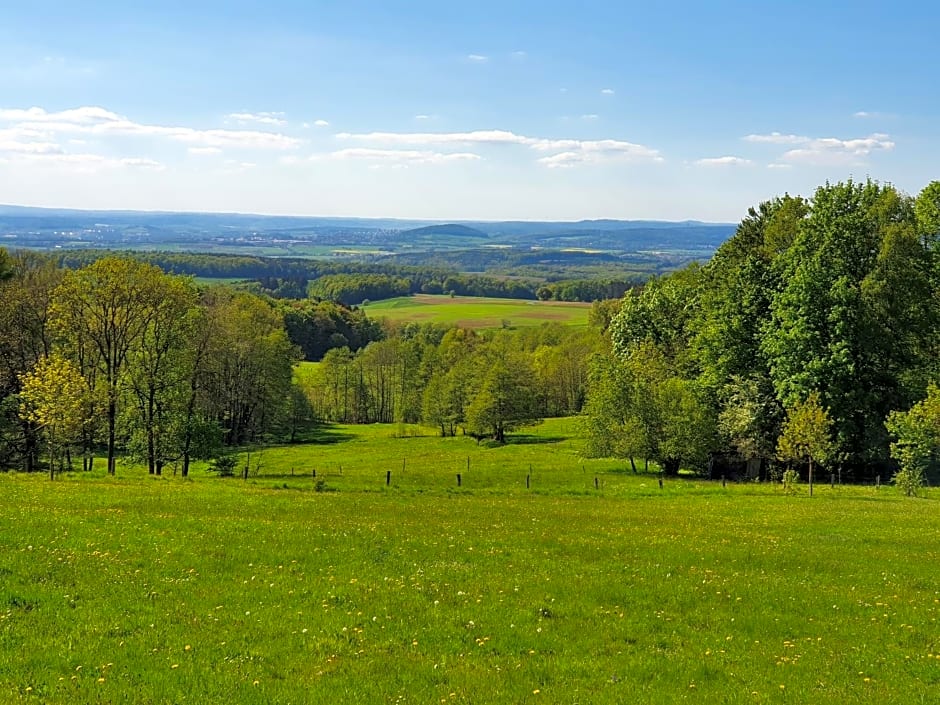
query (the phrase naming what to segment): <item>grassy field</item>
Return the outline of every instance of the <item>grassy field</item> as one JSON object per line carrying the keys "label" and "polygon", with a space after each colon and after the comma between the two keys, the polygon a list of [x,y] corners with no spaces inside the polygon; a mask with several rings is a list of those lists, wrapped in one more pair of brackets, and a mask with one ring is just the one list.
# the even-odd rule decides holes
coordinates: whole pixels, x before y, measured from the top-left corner
{"label": "grassy field", "polygon": [[363,306],[370,318],[386,318],[393,321],[409,321],[454,324],[464,327],[491,328],[506,325],[513,327],[536,325],[550,321],[554,321],[571,325],[586,325],[591,304],[580,303],[473,297],[453,297],[438,295],[416,295],[380,301]]}
{"label": "grassy field", "polygon": [[614,461],[580,461],[573,420],[554,420],[523,434],[505,447],[484,447],[464,438],[440,439],[398,426],[324,428],[316,445],[277,448],[240,456],[253,469],[249,480],[214,478],[198,468],[187,482],[178,477],[150,478],[140,469],[119,466],[117,478],[75,473],[53,483],[39,475],[0,475],[0,702],[7,703],[859,703],[935,703],[940,701],[940,513],[936,491],[926,499],[904,499],[892,488],[820,486],[811,500],[804,486],[791,495],[772,485],[727,485],[690,479],[668,480],[661,490],[654,475],[634,475]]}

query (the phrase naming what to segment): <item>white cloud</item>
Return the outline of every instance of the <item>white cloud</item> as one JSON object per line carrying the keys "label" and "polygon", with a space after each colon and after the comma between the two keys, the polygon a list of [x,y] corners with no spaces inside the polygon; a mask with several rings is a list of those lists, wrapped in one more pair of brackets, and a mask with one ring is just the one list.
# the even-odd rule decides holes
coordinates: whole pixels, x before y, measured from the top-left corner
{"label": "white cloud", "polygon": [[62,148],[56,143],[51,141],[51,137],[41,131],[13,129],[0,129],[0,152],[41,154],[62,153]]}
{"label": "white cloud", "polygon": [[106,169],[129,168],[162,171],[166,168],[164,164],[152,159],[136,157],[113,158],[91,153],[32,153],[18,155],[18,160],[35,164],[68,168],[84,173],[93,173]]}
{"label": "white cloud", "polygon": [[31,131],[37,135],[78,134],[90,134],[104,137],[112,136],[160,137],[186,144],[220,148],[225,147],[238,147],[248,149],[260,149],[286,150],[295,148],[302,144],[300,140],[275,132],[259,130],[205,129],[189,127],[153,125],[135,122],[117,114],[94,105],[50,113],[41,108],[19,109],[0,109],[0,122],[13,123],[13,129]]}
{"label": "white cloud", "polygon": [[596,120],[600,117],[596,114],[583,114],[585,115],[581,115],[581,119],[591,121]]}
{"label": "white cloud", "polygon": [[896,144],[886,135],[878,133],[868,137],[844,140],[835,138],[820,138],[811,140],[799,148],[790,150],[782,156],[782,161],[812,165],[835,165],[857,163],[876,151],[892,151]]}
{"label": "white cloud", "polygon": [[155,160],[144,158],[124,158],[119,160],[119,163],[123,166],[161,171],[165,169],[165,165]]}
{"label": "white cloud", "polygon": [[275,126],[283,126],[287,124],[286,120],[283,112],[262,112],[254,113],[243,112],[239,113],[232,113],[227,116],[227,119],[234,121],[242,125],[252,123]]}
{"label": "white cloud", "polygon": [[863,119],[895,119],[899,117],[896,113],[876,111],[858,111],[852,114],[854,118]]}
{"label": "white cloud", "polygon": [[815,138],[774,132],[762,135],[758,134],[747,135],[743,139],[750,142],[784,145],[790,145],[796,147],[784,153],[776,163],[791,163],[809,165],[841,165],[861,163],[874,152],[894,150],[895,144],[888,134],[875,133],[866,137],[846,139],[836,138]]}
{"label": "white cloud", "polygon": [[312,155],[311,160],[357,160],[396,164],[443,164],[455,162],[477,161],[483,158],[478,154],[465,152],[449,153],[437,152],[430,150],[407,150],[364,148],[349,148],[322,155]]}
{"label": "white cloud", "polygon": [[608,88],[604,88],[599,92],[603,95],[614,95],[616,92],[612,89]]}
{"label": "white cloud", "polygon": [[323,127],[327,127],[331,124],[326,120],[322,119],[317,119],[319,120],[314,121],[313,126],[323,128]]}
{"label": "white cloud", "polygon": [[526,51],[519,50],[517,51],[512,52],[511,56],[516,59],[522,59],[527,58],[528,55]]}
{"label": "white cloud", "polygon": [[432,116],[427,114],[419,114],[414,116],[414,119],[417,120],[421,121],[428,120],[432,119]]}
{"label": "white cloud", "polygon": [[774,162],[767,165],[767,169],[791,169],[793,165],[787,164]]}
{"label": "white cloud", "polygon": [[196,155],[214,155],[221,154],[223,150],[217,147],[189,147],[187,151],[191,154]]}
{"label": "white cloud", "polygon": [[479,130],[470,132],[442,133],[419,132],[415,133],[374,132],[368,133],[338,133],[337,139],[377,143],[393,145],[432,145],[455,144],[526,144],[529,138],[505,130]]}
{"label": "white cloud", "polygon": [[790,134],[783,134],[779,132],[774,132],[767,134],[749,134],[742,138],[745,141],[756,143],[783,144],[801,144],[810,141],[811,138]]}
{"label": "white cloud", "polygon": [[484,63],[488,62],[489,58],[488,56],[477,54],[470,54],[466,57],[468,61],[475,63]]}
{"label": "white cloud", "polygon": [[417,132],[413,133],[374,132],[361,134],[341,133],[336,136],[340,139],[389,146],[418,146],[423,147],[461,145],[482,145],[486,146],[509,145],[524,146],[541,153],[552,152],[557,153],[536,160],[541,164],[550,168],[566,167],[617,160],[624,161],[649,161],[660,162],[664,160],[656,149],[620,140],[592,140],[537,138],[502,130],[478,130],[469,132],[444,133]]}
{"label": "white cloud", "polygon": [[753,164],[751,160],[735,156],[722,156],[722,157],[698,159],[694,163],[695,165],[708,167],[715,166],[745,166]]}
{"label": "white cloud", "polygon": [[538,159],[537,162],[548,168],[568,168],[578,166],[614,162],[663,162],[664,160],[657,150],[641,145],[619,140],[593,140],[589,141],[567,140],[543,140],[533,147],[540,151],[554,151],[558,149],[564,150],[555,154]]}

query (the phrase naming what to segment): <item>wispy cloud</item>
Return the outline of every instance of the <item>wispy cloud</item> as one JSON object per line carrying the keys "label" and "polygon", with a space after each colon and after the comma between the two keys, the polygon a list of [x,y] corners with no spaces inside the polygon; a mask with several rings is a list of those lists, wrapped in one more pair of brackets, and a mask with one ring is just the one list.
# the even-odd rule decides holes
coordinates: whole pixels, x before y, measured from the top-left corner
{"label": "wispy cloud", "polygon": [[614,89],[608,88],[604,88],[599,92],[603,95],[614,95],[615,93]]}
{"label": "wispy cloud", "polygon": [[743,138],[747,142],[794,146],[786,152],[774,163],[783,163],[812,165],[817,166],[855,164],[861,163],[873,153],[894,150],[895,143],[887,134],[875,133],[866,137],[845,139],[831,137],[817,138],[775,132],[768,134],[749,134]]}
{"label": "wispy cloud", "polygon": [[854,118],[863,119],[893,119],[898,117],[896,114],[887,112],[873,111],[858,111],[852,114]]}
{"label": "wispy cloud", "polygon": [[37,107],[26,109],[0,109],[0,123],[11,124],[11,129],[30,132],[49,141],[59,134],[82,134],[103,137],[135,136],[140,137],[160,137],[190,145],[222,148],[229,147],[265,150],[288,150],[300,146],[301,140],[276,132],[260,130],[202,129],[192,127],[156,125],[137,122],[98,106],[86,106],[52,113]]}
{"label": "wispy cloud", "polygon": [[468,54],[466,58],[469,61],[473,63],[485,63],[489,61],[489,57],[484,55],[478,54]]}
{"label": "wispy cloud", "polygon": [[322,119],[318,119],[314,121],[313,126],[321,128],[326,127],[327,127],[331,124],[326,120]]}
{"label": "wispy cloud", "polygon": [[232,113],[227,116],[228,120],[234,121],[241,125],[251,124],[252,123],[275,126],[283,126],[288,124],[283,112],[260,112],[256,113],[242,112],[240,113]]}
{"label": "wispy cloud", "polygon": [[433,116],[426,114],[418,114],[414,116],[415,121],[416,120],[421,121],[431,120]]}
{"label": "wispy cloud", "polygon": [[598,119],[600,117],[596,114],[585,114],[581,115],[581,120],[593,121]]}
{"label": "wispy cloud", "polygon": [[165,171],[165,165],[153,159],[135,157],[119,158],[113,158],[91,153],[63,153],[22,153],[7,161],[18,161],[43,166],[51,166],[69,169],[83,173],[92,173],[107,169],[125,168],[158,171]]}
{"label": "wispy cloud", "polygon": [[413,165],[426,164],[437,165],[458,162],[478,161],[483,158],[478,154],[466,152],[447,153],[430,150],[411,150],[364,148],[350,148],[319,155],[313,155],[310,159],[315,161],[328,160],[353,160],[385,163],[390,164]]}
{"label": "wispy cloud", "polygon": [[643,161],[660,162],[664,160],[657,149],[621,140],[584,140],[565,138],[543,138],[527,136],[504,130],[479,130],[467,132],[441,133],[420,132],[410,133],[378,132],[356,134],[352,133],[341,133],[336,136],[340,139],[388,147],[392,146],[431,147],[460,146],[478,145],[483,146],[523,146],[540,153],[555,152],[539,158],[537,162],[549,168],[571,167],[583,164],[593,164],[610,161]]}
{"label": "wispy cloud", "polygon": [[186,150],[191,154],[196,155],[214,155],[221,154],[223,150],[217,147],[190,147]]}
{"label": "wispy cloud", "polygon": [[779,132],[772,132],[768,134],[750,134],[743,137],[744,141],[755,143],[784,144],[801,144],[810,141],[811,138],[790,134],[783,134]]}
{"label": "wispy cloud", "polygon": [[525,59],[528,55],[526,51],[518,50],[513,52],[512,52],[511,56],[516,59]]}
{"label": "wispy cloud", "polygon": [[693,162],[695,165],[709,167],[736,166],[747,166],[753,163],[751,160],[745,158],[730,156],[724,156],[712,158],[705,158],[699,159]]}

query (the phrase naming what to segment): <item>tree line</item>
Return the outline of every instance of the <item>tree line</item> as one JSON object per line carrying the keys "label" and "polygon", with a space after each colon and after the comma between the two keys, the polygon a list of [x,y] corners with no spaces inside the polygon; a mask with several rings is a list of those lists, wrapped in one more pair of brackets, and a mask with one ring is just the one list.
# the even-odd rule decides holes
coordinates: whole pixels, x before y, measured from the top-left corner
{"label": "tree line", "polygon": [[[171,463],[187,475],[192,459],[219,457],[229,447],[253,443],[290,442],[315,422],[373,423],[377,422],[426,423],[446,435],[464,434],[501,441],[514,429],[547,416],[579,414],[586,394],[588,356],[599,339],[596,331],[548,324],[540,328],[478,332],[429,324],[378,325],[360,310],[325,301],[276,299],[224,286],[198,287],[192,278],[167,274],[155,266],[122,257],[105,257],[77,269],[61,269],[54,258],[31,252],[0,253],[0,466],[37,470],[42,456],[51,474],[68,467],[92,468],[97,455],[104,454],[110,474],[120,453],[142,462],[157,476]],[[323,359],[312,377],[296,373],[296,362]]]}
{"label": "tree line", "polygon": [[596,331],[549,324],[526,329],[485,331],[430,325],[407,324],[391,331],[386,339],[371,343],[356,354],[345,348],[329,350],[313,375],[305,381],[305,389],[318,419],[346,423],[423,423],[438,430],[442,436],[453,436],[459,433],[502,442],[509,431],[549,416],[562,416],[580,413],[587,390],[587,365],[590,354],[599,341]]}
{"label": "tree line", "polygon": [[750,210],[733,235],[705,266],[692,266],[627,293],[609,325],[609,349],[593,362],[586,416],[593,453],[655,458],[668,473],[683,467],[703,468],[718,456],[765,469],[781,459],[809,471],[821,462],[852,477],[889,473],[898,462],[919,476],[936,453],[940,418],[936,404],[940,334],[940,183],[933,182],[914,198],[871,180],[823,185],[809,198],[781,196]]}
{"label": "tree line", "polygon": [[[365,302],[416,294],[495,297],[531,300],[589,301],[619,297],[630,287],[642,280],[642,276],[632,274],[619,278],[575,278],[548,282],[540,277],[494,276],[476,273],[462,273],[451,267],[425,266],[389,263],[226,255],[202,253],[125,252],[121,256],[156,266],[168,273],[202,277],[253,280],[251,290],[278,298],[293,299],[313,298],[353,306]],[[115,254],[105,250],[83,250],[57,253],[56,257],[61,266],[72,269],[81,268],[97,260]]]}
{"label": "tree line", "polygon": [[283,313],[256,295],[220,287],[198,290],[191,278],[168,275],[151,265],[115,257],[101,259],[78,270],[62,270],[51,259],[31,253],[3,254],[0,263],[0,465],[36,469],[41,451],[46,451],[50,473],[73,463],[72,448],[78,448],[83,469],[90,469],[99,448],[105,451],[108,472],[113,474],[119,449],[146,463],[151,473],[160,474],[167,463],[179,462],[186,476],[191,459],[214,455],[223,446],[289,436],[310,419],[308,403],[292,382],[293,366],[301,355],[286,333]]}

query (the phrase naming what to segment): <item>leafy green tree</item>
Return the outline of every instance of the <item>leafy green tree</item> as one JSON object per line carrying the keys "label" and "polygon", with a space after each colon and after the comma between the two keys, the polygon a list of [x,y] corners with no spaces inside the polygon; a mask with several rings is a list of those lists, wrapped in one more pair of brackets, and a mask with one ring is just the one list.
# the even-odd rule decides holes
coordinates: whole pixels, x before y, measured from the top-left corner
{"label": "leafy green tree", "polygon": [[164,275],[158,268],[121,258],[107,257],[79,270],[67,272],[61,285],[55,290],[51,306],[51,324],[59,333],[65,345],[75,352],[78,347],[94,354],[92,363],[101,375],[106,401],[107,441],[107,465],[109,474],[115,474],[117,420],[127,359],[140,343],[149,327],[156,307],[157,290],[155,283]]}
{"label": "leafy green tree", "polygon": [[72,361],[57,352],[49,356],[41,358],[34,368],[22,376],[22,383],[20,412],[23,417],[36,425],[41,431],[48,447],[50,479],[54,479],[57,466],[62,466],[61,453],[67,445],[76,439],[84,422],[86,386],[78,368]]}
{"label": "leafy green tree", "polygon": [[541,404],[531,364],[527,356],[503,346],[491,345],[485,356],[477,362],[485,367],[486,371],[482,376],[479,387],[472,394],[466,412],[466,431],[479,438],[487,436],[500,443],[505,442],[506,433],[523,426],[539,423]]}
{"label": "leafy green tree", "polygon": [[815,464],[823,464],[833,456],[835,449],[831,435],[832,421],[828,412],[821,404],[819,394],[813,391],[804,401],[799,401],[787,408],[787,417],[778,441],[777,452],[780,460],[808,464],[809,491],[811,497],[813,492],[813,473]]}
{"label": "leafy green tree", "polygon": [[281,315],[266,302],[254,295],[223,290],[215,291],[208,305],[206,326],[212,331],[206,354],[202,399],[209,416],[224,430],[225,442],[230,445],[238,445],[263,438],[279,426],[288,410],[287,401],[293,378],[293,365],[299,356],[297,349],[291,344],[285,332]]}
{"label": "leafy green tree", "polygon": [[19,252],[8,257],[4,265],[6,274],[0,281],[0,398],[10,399],[8,403],[0,407],[0,428],[6,429],[0,438],[0,465],[19,460],[27,472],[34,470],[39,450],[39,431],[36,424],[18,413],[19,403],[15,400],[21,385],[21,375],[32,368],[45,356],[52,352],[54,339],[49,326],[49,304],[52,293],[61,281],[62,273],[51,258],[33,252]]}
{"label": "leafy green tree", "polygon": [[186,404],[188,382],[192,374],[190,367],[193,358],[191,345],[198,336],[196,325],[202,320],[197,311],[197,292],[190,279],[162,274],[155,280],[149,323],[135,349],[129,355],[129,386],[133,395],[136,414],[133,423],[135,434],[140,437],[150,474],[160,475],[165,463],[181,455],[177,442],[182,436],[178,427]]}
{"label": "leafy green tree", "polygon": [[924,486],[926,469],[940,448],[940,389],[934,384],[929,384],[926,398],[914,405],[907,411],[893,411],[886,421],[886,427],[895,439],[891,444],[891,454],[900,466],[894,477],[895,484],[908,496],[916,494]]}
{"label": "leafy green tree", "polygon": [[733,377],[724,390],[724,397],[718,419],[718,428],[723,438],[742,457],[747,460],[765,460],[773,457],[781,419],[781,409],[774,396],[768,380],[760,377]]}
{"label": "leafy green tree", "polygon": [[773,298],[761,346],[778,399],[788,407],[817,390],[831,413],[836,446],[839,454],[862,463],[887,457],[887,436],[883,424],[889,410],[908,405],[924,377],[911,372],[924,357],[918,352],[929,348],[936,306],[930,282],[930,257],[914,235],[912,201],[886,185],[850,182],[819,187],[792,245],[777,257],[773,264],[785,285]]}
{"label": "leafy green tree", "polygon": [[918,234],[923,238],[925,243],[934,250],[937,246],[937,239],[940,234],[940,181],[932,181],[917,195],[915,203],[915,211]]}
{"label": "leafy green tree", "polygon": [[625,357],[595,360],[587,404],[589,447],[595,454],[629,457],[640,454],[657,462],[666,475],[676,475],[682,467],[703,468],[709,454],[716,446],[715,421],[713,412],[694,383],[675,374],[663,352],[653,342],[647,341],[631,347]]}
{"label": "leafy green tree", "polygon": [[584,424],[587,437],[587,456],[592,457],[613,457],[629,459],[633,472],[637,472],[635,457],[649,458],[652,453],[650,430],[638,407],[640,401],[637,380],[627,365],[623,364],[611,355],[601,353],[594,356],[590,366],[588,394],[584,410]]}

